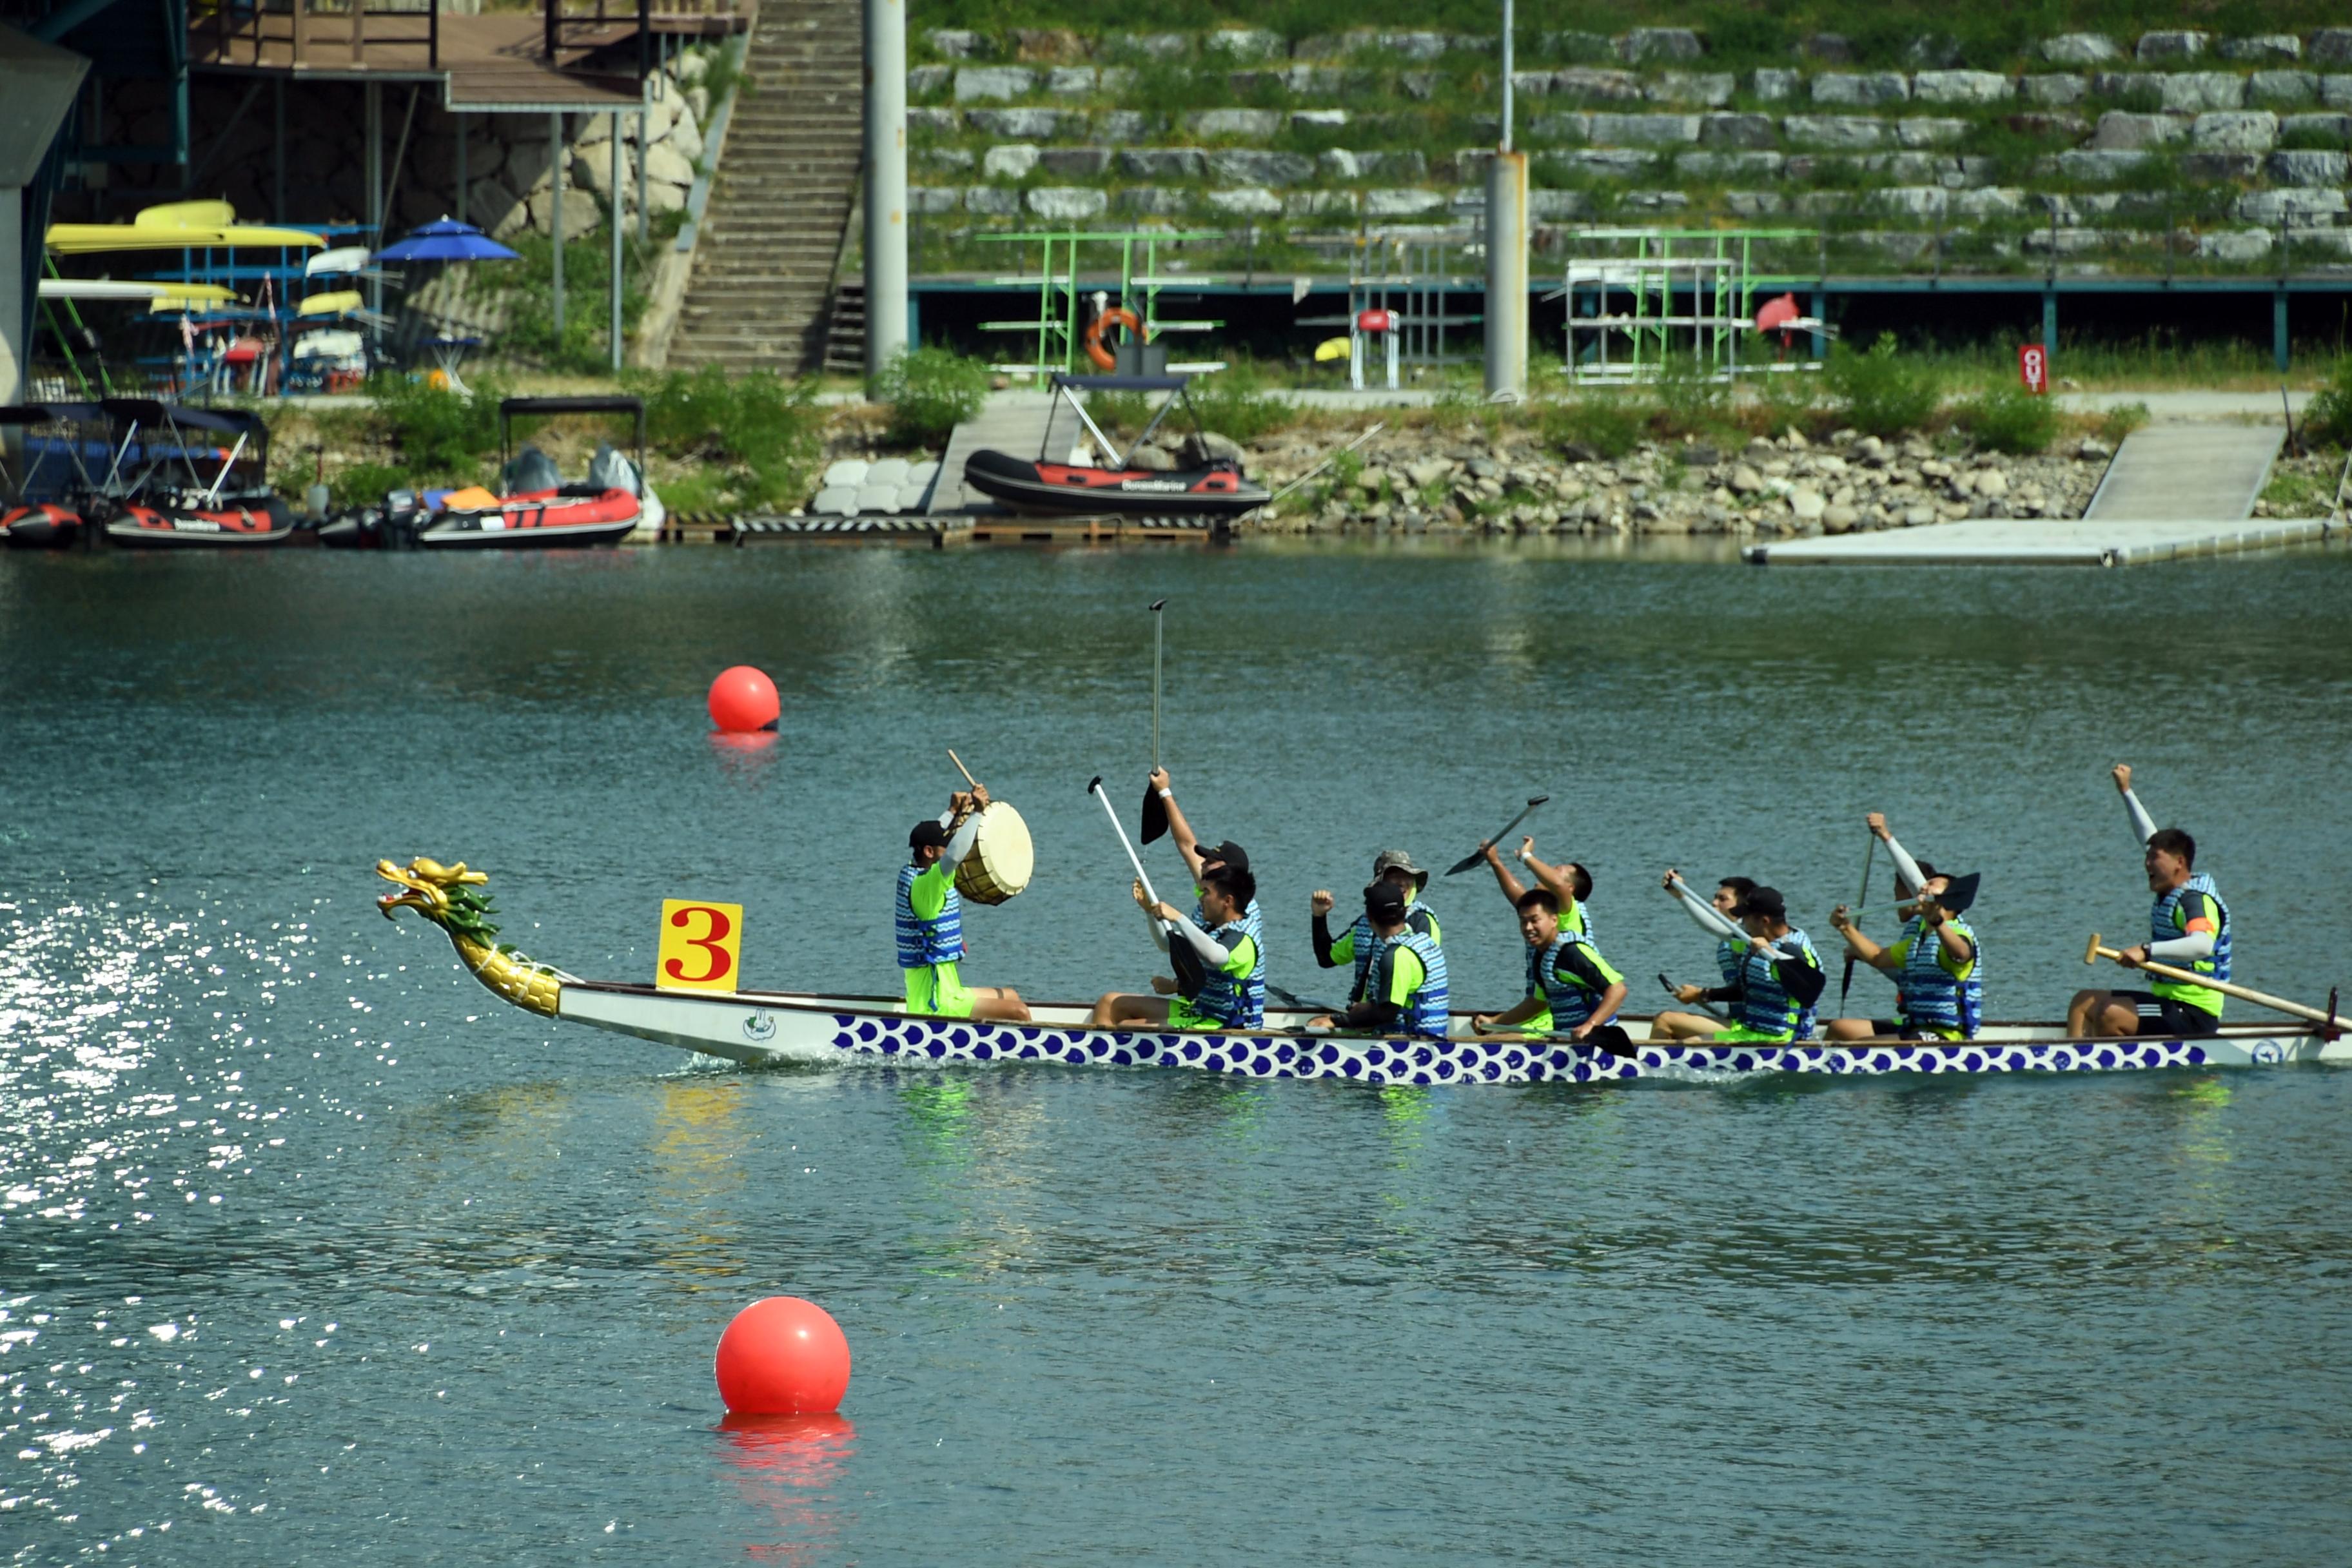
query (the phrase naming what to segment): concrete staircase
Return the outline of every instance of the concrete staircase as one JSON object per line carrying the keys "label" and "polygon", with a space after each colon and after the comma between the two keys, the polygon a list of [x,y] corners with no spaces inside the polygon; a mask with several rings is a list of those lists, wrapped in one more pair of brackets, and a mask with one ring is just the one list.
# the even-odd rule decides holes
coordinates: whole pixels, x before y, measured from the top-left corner
{"label": "concrete staircase", "polygon": [[814,372],[822,363],[832,310],[831,283],[852,208],[862,151],[863,40],[860,0],[763,0],[744,64],[750,89],[737,100],[668,363],[685,368],[715,363],[737,374],[758,368],[792,375]]}

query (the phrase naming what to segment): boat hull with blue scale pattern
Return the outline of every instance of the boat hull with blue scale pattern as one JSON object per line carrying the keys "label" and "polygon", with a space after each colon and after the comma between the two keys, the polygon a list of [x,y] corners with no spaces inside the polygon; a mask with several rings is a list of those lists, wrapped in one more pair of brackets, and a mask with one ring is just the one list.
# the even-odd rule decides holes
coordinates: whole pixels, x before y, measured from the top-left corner
{"label": "boat hull with blue scale pattern", "polygon": [[2310,1060],[2352,1061],[2352,1043],[2324,1041],[2316,1031],[2254,1026],[2203,1040],[2073,1040],[2055,1026],[1994,1026],[1979,1040],[1962,1043],[1884,1041],[1767,1046],[1640,1041],[1623,1057],[1559,1040],[1471,1036],[1466,1014],[1457,1019],[1458,1036],[1444,1040],[1306,1033],[1306,1014],[1270,1013],[1263,1031],[1230,1034],[1091,1028],[1080,1005],[1040,1005],[1032,1024],[910,1017],[890,998],[772,993],[690,994],[635,985],[566,981],[557,1000],[557,1017],[748,1064],[863,1061],[925,1063],[1038,1062],[1083,1067],[1171,1068],[1257,1078],[1332,1079],[1378,1084],[1522,1083],[1656,1079],[1706,1083],[1777,1072],[1861,1077],[1902,1073],[2069,1072],[2252,1066]]}

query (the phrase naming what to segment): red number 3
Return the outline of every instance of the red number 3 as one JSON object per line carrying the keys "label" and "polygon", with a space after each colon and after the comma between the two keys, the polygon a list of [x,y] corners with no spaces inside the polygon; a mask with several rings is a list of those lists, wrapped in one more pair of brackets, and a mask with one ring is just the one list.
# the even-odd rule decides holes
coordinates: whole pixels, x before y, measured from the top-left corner
{"label": "red number 3", "polygon": [[689,915],[699,914],[709,916],[709,929],[703,936],[685,938],[688,945],[703,949],[710,957],[710,966],[700,974],[688,974],[680,960],[674,958],[666,961],[665,969],[670,979],[690,984],[707,984],[723,978],[732,965],[731,956],[719,944],[730,935],[732,924],[722,911],[705,906],[691,906],[674,912],[669,924],[682,930],[688,927]]}

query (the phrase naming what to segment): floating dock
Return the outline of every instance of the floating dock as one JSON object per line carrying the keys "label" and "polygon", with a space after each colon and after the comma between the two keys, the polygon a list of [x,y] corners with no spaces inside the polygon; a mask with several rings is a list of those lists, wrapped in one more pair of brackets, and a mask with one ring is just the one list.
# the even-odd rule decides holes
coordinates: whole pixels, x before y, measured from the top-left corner
{"label": "floating dock", "polygon": [[1087,517],[1030,517],[1000,512],[740,518],[732,521],[729,531],[710,536],[715,543],[779,542],[911,545],[941,548],[962,545],[1097,545],[1136,543],[1202,545],[1227,542],[1232,536],[1228,521],[1196,518]]}
{"label": "floating dock", "polygon": [[1916,528],[1752,545],[1742,550],[1743,558],[1752,564],[1795,565],[2031,564],[2116,566],[2255,550],[2328,538],[2340,526],[2326,519],[2189,522],[2081,519],[1975,519]]}
{"label": "floating dock", "polygon": [[2219,424],[2173,424],[2139,430],[2126,439],[2080,519],[1979,518],[1911,528],[1755,544],[1741,552],[1751,564],[2037,564],[2114,566],[2262,549],[2328,537],[2336,526],[2331,519],[2251,520],[2252,508],[2266,484],[2284,435],[2277,426]]}

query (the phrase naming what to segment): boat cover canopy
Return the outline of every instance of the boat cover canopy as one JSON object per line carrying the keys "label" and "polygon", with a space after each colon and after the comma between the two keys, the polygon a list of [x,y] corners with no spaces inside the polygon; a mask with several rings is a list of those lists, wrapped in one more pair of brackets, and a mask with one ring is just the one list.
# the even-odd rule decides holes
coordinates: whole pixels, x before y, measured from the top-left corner
{"label": "boat cover canopy", "polygon": [[1051,378],[1055,387],[1068,387],[1082,390],[1118,391],[1176,391],[1186,386],[1192,377],[1185,375],[1075,375],[1056,373]]}
{"label": "boat cover canopy", "polygon": [[502,399],[499,407],[502,428],[513,417],[587,413],[617,413],[631,416],[635,422],[635,445],[642,450],[647,431],[643,399],[629,395],[564,395],[561,396],[514,396]]}
{"label": "boat cover canopy", "polygon": [[26,426],[55,421],[98,422],[104,416],[100,405],[85,403],[57,403],[53,404],[0,406],[0,426]]}
{"label": "boat cover canopy", "polygon": [[267,425],[257,415],[237,409],[211,410],[182,405],[170,405],[150,399],[112,398],[103,401],[102,411],[117,419],[149,424],[166,421],[178,426],[235,435],[266,434]]}

